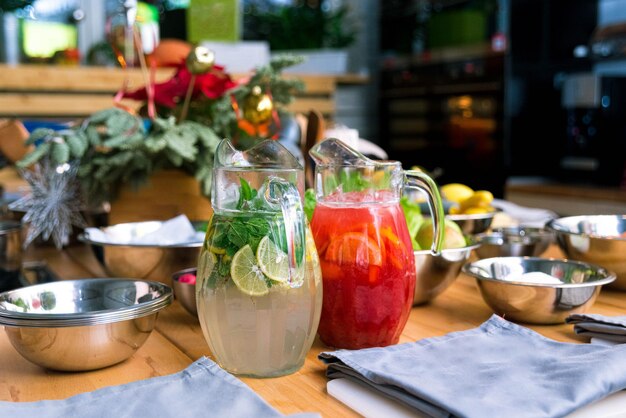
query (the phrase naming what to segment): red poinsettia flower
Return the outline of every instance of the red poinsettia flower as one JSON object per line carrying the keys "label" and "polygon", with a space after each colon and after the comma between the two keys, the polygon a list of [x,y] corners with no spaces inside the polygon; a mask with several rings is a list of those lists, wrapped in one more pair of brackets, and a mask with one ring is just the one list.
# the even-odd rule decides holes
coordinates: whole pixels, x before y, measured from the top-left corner
{"label": "red poinsettia flower", "polygon": [[[183,61],[179,66],[177,70],[171,79],[165,82],[155,84],[154,89],[154,100],[157,105],[173,108],[184,100],[192,76]],[[210,99],[215,99],[221,97],[228,90],[238,85],[224,70],[222,66],[214,65],[211,71],[205,74],[197,75],[193,89],[192,100],[202,95]],[[145,102],[148,99],[145,87],[133,91],[124,93],[123,97]]]}

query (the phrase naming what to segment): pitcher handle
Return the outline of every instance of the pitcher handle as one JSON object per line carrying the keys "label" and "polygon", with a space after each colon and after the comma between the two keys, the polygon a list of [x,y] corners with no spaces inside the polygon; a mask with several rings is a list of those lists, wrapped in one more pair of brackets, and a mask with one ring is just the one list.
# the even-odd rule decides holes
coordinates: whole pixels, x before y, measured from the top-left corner
{"label": "pitcher handle", "polygon": [[289,271],[290,275],[289,282],[290,286],[296,287],[302,283],[304,279],[305,239],[305,217],[299,193],[296,187],[292,184],[284,179],[274,176],[269,176],[267,182],[265,197],[266,201],[273,205],[279,205],[282,212],[286,237],[287,254],[289,263]]}
{"label": "pitcher handle", "polygon": [[436,256],[440,254],[443,246],[445,234],[445,224],[444,226],[445,214],[437,184],[426,174],[420,171],[408,170],[405,173],[405,185],[411,188],[423,190],[427,194],[429,207],[433,218],[433,233],[434,239],[431,248],[431,253]]}

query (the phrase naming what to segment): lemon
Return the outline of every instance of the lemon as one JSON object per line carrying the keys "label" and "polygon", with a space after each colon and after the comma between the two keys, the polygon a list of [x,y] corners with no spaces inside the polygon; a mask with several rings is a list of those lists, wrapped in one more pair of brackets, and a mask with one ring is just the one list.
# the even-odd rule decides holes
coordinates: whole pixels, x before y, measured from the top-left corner
{"label": "lemon", "polygon": [[269,278],[274,281],[281,282],[289,282],[289,267],[288,256],[270,240],[269,236],[264,236],[259,243],[257,249],[256,258],[261,271]]}
{"label": "lemon", "polygon": [[461,213],[465,213],[469,208],[478,207],[486,208],[490,207],[490,205],[494,198],[491,192],[485,190],[481,190],[475,192],[468,198],[460,202],[460,209]]}
{"label": "lemon", "polygon": [[269,291],[264,275],[257,263],[257,260],[251,247],[247,244],[236,252],[232,259],[230,268],[231,278],[239,290],[248,295],[253,296],[262,296],[268,293]]}
{"label": "lemon", "polygon": [[490,207],[469,207],[471,208],[467,208],[464,212],[464,214],[484,214],[492,212],[494,210]]}
{"label": "lemon", "polygon": [[216,256],[211,252],[207,251],[203,251],[200,255],[198,264],[197,275],[197,285],[200,289],[202,287],[202,283],[209,277],[212,272],[217,261]]}
{"label": "lemon", "polygon": [[457,183],[451,183],[443,186],[439,189],[444,199],[454,202],[459,203],[471,197],[474,193],[473,189],[463,184]]}

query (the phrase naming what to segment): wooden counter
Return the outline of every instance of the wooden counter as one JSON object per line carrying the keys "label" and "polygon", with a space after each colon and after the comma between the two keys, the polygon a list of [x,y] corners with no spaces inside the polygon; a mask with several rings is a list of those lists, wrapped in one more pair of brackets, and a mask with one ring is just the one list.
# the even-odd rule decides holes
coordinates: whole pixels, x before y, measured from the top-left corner
{"label": "wooden counter", "polygon": [[[174,373],[183,369],[201,356],[211,356],[208,347],[204,339],[197,319],[189,315],[176,301],[159,315],[156,328],[145,344],[128,360],[120,364],[101,370],[77,373],[62,373],[46,370],[32,364],[23,358],[13,349],[4,333],[0,333],[0,400],[15,401],[32,401],[46,399],[59,399],[103,387]],[[319,353],[328,349],[317,340],[308,355],[304,367],[294,374],[280,378],[262,379],[243,378],[244,382],[282,413],[293,413],[309,411],[320,412],[324,417],[357,416],[354,412],[327,394],[326,388],[325,366],[316,358]],[[472,279],[463,276],[431,304],[413,308],[407,325],[401,337],[402,343],[476,327],[490,317],[492,313],[482,300]],[[65,279],[102,276],[104,273],[87,247],[79,245],[60,252],[51,247],[42,247],[28,252],[27,259],[45,259],[50,267]],[[626,315],[626,304],[623,293],[604,288],[591,311],[607,315]],[[586,342],[584,338],[576,336],[571,325],[529,326],[547,337],[561,341]],[[552,247],[547,255],[560,256],[560,251]]]}
{"label": "wooden counter", "polygon": [[562,216],[614,214],[626,214],[626,188],[591,185],[570,184],[547,180],[510,180],[505,187],[505,199],[512,202],[523,206],[548,209],[553,211]]}

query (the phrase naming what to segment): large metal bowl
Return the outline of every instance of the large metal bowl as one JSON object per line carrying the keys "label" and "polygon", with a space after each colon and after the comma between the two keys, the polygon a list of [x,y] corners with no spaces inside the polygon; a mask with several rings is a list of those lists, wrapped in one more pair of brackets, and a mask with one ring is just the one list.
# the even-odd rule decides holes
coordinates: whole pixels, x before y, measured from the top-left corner
{"label": "large metal bowl", "polygon": [[593,304],[602,286],[615,280],[615,274],[599,266],[577,261],[539,258],[535,257],[498,257],[479,260],[463,266],[463,272],[476,278],[478,287],[483,298],[495,313],[513,321],[537,324],[546,324],[563,323],[566,317],[573,313],[584,313]]}
{"label": "large metal bowl", "polygon": [[559,218],[548,222],[546,228],[553,230],[555,234],[557,243],[568,258],[600,265],[616,273],[617,278],[609,287],[621,290],[626,290],[626,215],[591,215],[587,216],[575,216]]}
{"label": "large metal bowl", "polygon": [[[202,241],[173,245],[123,244],[109,243],[95,240],[87,234],[81,234],[78,239],[91,245],[94,254],[110,277],[124,277],[158,281],[171,286],[171,277],[173,273],[191,265],[196,265],[201,247]],[[138,235],[135,231],[156,229],[163,222],[157,221],[148,221],[113,225],[120,231],[127,230],[129,235]]]}
{"label": "large metal bowl", "polygon": [[45,368],[67,371],[81,371],[103,368],[126,360],[141,347],[153,330],[158,312],[172,302],[172,291],[168,286],[155,282],[105,278],[54,282],[31,286],[0,293],[0,325],[4,325],[11,344],[26,359]]}
{"label": "large metal bowl", "polygon": [[539,256],[545,252],[554,239],[554,234],[550,231],[541,228],[521,227],[509,227],[505,228],[496,228],[490,232],[476,235],[475,239],[481,245],[476,249],[476,253],[479,258],[486,258],[512,256]]}
{"label": "large metal bowl", "polygon": [[416,282],[413,303],[415,305],[422,304],[430,301],[445,290],[457,279],[462,267],[470,257],[472,250],[479,246],[470,239],[466,237],[470,244],[462,248],[450,249],[443,249],[440,255],[435,256],[428,250],[414,251],[415,262],[416,266]]}

